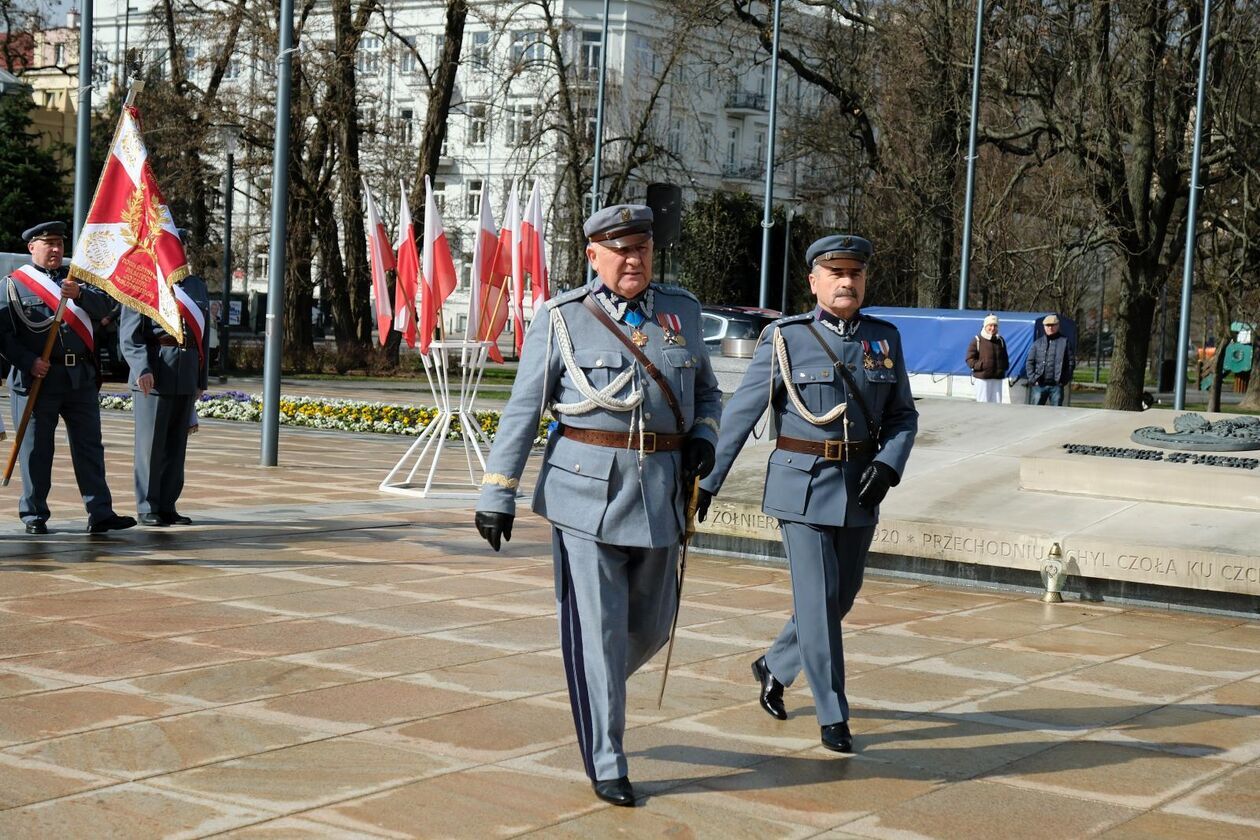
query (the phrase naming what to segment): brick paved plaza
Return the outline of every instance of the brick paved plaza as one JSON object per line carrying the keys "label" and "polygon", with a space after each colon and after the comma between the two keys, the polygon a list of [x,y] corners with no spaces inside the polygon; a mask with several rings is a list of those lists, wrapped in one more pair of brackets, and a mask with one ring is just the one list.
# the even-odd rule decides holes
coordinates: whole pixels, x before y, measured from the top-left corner
{"label": "brick paved plaza", "polygon": [[[0,838],[309,837],[681,836],[686,837],[1255,837],[1260,822],[1260,622],[1075,602],[1047,607],[1029,593],[954,588],[871,576],[848,622],[846,641],[857,755],[841,758],[822,749],[805,684],[788,689],[789,721],[775,722],[759,709],[748,666],[790,613],[791,595],[786,570],[693,555],[665,706],[655,709],[662,657],[632,680],[627,738],[631,778],[645,801],[630,810],[597,801],[582,772],[569,712],[554,616],[549,534],[540,519],[523,515],[505,553],[491,555],[472,529],[469,502],[438,502],[381,494],[376,487],[409,442],[393,437],[282,430],[279,468],[258,468],[258,425],[209,422],[191,442],[188,485],[180,508],[199,525],[89,537],[60,440],[49,537],[28,537],[16,517],[17,482],[5,490],[0,570]],[[105,413],[109,473],[119,513],[132,511],[130,414]]]}

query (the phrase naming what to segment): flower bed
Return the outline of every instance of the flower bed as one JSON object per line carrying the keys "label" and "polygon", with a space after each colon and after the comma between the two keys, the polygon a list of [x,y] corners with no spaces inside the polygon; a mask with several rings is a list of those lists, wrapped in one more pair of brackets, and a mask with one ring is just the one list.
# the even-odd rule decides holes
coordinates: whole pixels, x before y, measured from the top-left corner
{"label": "flower bed", "polygon": [[[437,414],[436,408],[314,397],[282,397],[280,401],[280,424],[320,429],[416,436],[425,429]],[[203,394],[197,406],[198,417],[260,423],[263,408],[261,396],[236,391]],[[128,411],[132,410],[132,396],[127,393],[101,393],[99,397],[101,408]],[[496,436],[501,412],[484,410],[474,413],[482,431],[491,441]],[[463,439],[460,423],[456,417],[452,422],[447,438],[454,440]],[[536,444],[546,440],[548,420],[544,418],[539,425]]]}

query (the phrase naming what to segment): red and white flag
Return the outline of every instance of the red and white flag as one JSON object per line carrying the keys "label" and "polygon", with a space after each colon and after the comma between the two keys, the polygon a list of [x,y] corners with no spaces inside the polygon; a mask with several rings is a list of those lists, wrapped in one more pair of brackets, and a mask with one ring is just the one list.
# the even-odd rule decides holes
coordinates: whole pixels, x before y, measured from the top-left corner
{"label": "red and white flag", "polygon": [[427,353],[434,328],[439,323],[442,304],[457,286],[457,275],[428,174],[425,178],[426,194],[426,204],[424,224],[424,240],[421,265],[423,282],[422,294],[424,298],[421,316],[420,350]]}
{"label": "red and white flag", "polygon": [[[14,270],[11,275],[27,292],[37,295],[48,308],[55,311],[61,299],[60,285],[40,269],[27,265]],[[90,316],[72,300],[67,299],[63,317],[67,325],[78,334],[90,351],[94,351],[94,331]]]}
{"label": "red and white flag", "polygon": [[420,262],[413,220],[410,213],[405,185],[400,181],[400,197],[399,238],[397,244],[397,275],[396,279],[394,328],[402,334],[409,347],[416,348],[418,326],[417,321],[416,302],[419,289]]}
{"label": "red and white flag", "polygon": [[199,305],[179,286],[172,287],[184,323],[188,326],[189,338],[195,342],[200,362],[204,366],[206,362],[204,337],[205,333],[205,314]]}
{"label": "red and white flag", "polygon": [[524,267],[521,231],[522,224],[518,199],[519,191],[519,184],[514,183],[512,195],[508,207],[508,215],[505,223],[511,234],[511,259],[514,338],[515,351],[518,358],[522,350],[525,330],[523,306],[524,276]]}
{"label": "red and white flag", "polygon": [[521,226],[523,272],[529,275],[532,307],[536,317],[539,308],[539,304],[549,298],[548,277],[545,247],[543,240],[543,225],[539,182],[535,181]]}
{"label": "red and white flag", "polygon": [[103,289],[115,299],[153,319],[169,333],[182,341],[183,334],[181,320],[172,286],[190,273],[183,247],[170,212],[155,179],[141,131],[138,109],[133,105],[125,105],[95,195],[75,247],[69,276]]}
{"label": "red and white flag", "polygon": [[369,260],[372,279],[372,289],[376,304],[376,317],[380,342],[382,346],[386,344],[393,316],[386,275],[388,271],[395,268],[395,257],[388,235],[377,211],[376,206],[366,180],[363,180],[367,218],[367,231]]}
{"label": "red and white flag", "polygon": [[510,255],[510,230],[499,231],[495,226],[490,206],[489,179],[485,179],[487,187],[482,197],[480,224],[474,252],[472,286],[470,300],[469,321],[472,340],[490,342],[488,353],[490,359],[498,363],[503,363],[503,357],[497,346],[497,340],[505,325],[508,316],[507,279],[511,272]]}

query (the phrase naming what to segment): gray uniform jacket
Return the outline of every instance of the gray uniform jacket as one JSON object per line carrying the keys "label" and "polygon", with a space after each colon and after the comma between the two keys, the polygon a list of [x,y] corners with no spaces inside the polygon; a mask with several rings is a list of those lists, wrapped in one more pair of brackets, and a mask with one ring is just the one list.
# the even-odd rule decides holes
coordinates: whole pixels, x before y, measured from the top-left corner
{"label": "gray uniform jacket", "polygon": [[[16,312],[11,311],[10,286],[16,291],[19,302],[29,320],[37,323],[55,314],[40,298],[8,276],[0,281],[0,352],[12,366],[11,385],[18,394],[27,394],[34,380],[30,369],[42,353],[48,332],[35,332],[26,325]],[[78,334],[63,322],[50,358],[51,366],[41,390],[47,394],[65,393],[87,387],[95,388],[97,382],[93,356]],[[95,321],[107,314],[112,306],[112,299],[100,289],[84,284],[75,303]],[[44,272],[55,280],[64,280],[68,271],[63,268],[52,272]],[[74,354],[76,363],[68,366],[62,363],[68,354]]]}
{"label": "gray uniform jacket", "polygon": [[[519,371],[492,448],[477,510],[515,514],[516,487],[537,434],[542,409],[554,405],[583,401],[562,359],[559,339],[550,326],[550,312],[558,311],[571,337],[574,360],[592,386],[600,390],[633,365],[635,377],[616,396],[624,398],[636,387],[646,392],[641,408],[644,429],[649,432],[679,434],[675,417],[657,384],[632,357],[628,349],[583,305],[583,299],[602,282],[597,277],[589,285],[551,299],[531,324],[525,339]],[[658,549],[678,542],[684,517],[679,451],[640,455],[636,450],[599,446],[551,435],[533,498],[533,510],[561,529],[605,544]],[[653,309],[642,329],[650,339],[641,351],[659,369],[672,388],[683,413],[683,432],[716,443],[722,398],[702,339],[700,305],[695,297],[680,288],[652,284],[643,296]],[[599,408],[583,413],[556,413],[556,420],[568,427],[629,432],[632,413]],[[677,315],[685,344],[667,343],[657,314]],[[629,336],[630,327],[618,324]]]}
{"label": "gray uniform jacket", "polygon": [[[855,442],[871,438],[858,400],[849,395],[847,384],[817,340],[809,334],[812,325],[854,378],[878,428],[879,453],[842,461],[829,461],[822,457],[777,449],[770,454],[763,500],[763,511],[779,519],[828,526],[874,526],[878,514],[857,504],[858,484],[862,472],[872,460],[880,460],[902,474],[917,431],[918,414],[910,390],[899,334],[894,324],[859,314],[857,329],[844,338],[818,323],[816,312],[781,319],[764,330],[748,370],[724,411],[715,467],[700,486],[717,495],[735,459],[767,405],[773,386],[773,409],[780,434],[804,440],[841,440],[846,436]],[[824,426],[816,426],[806,420],[786,396],[781,368],[776,365],[773,385],[770,380],[774,328],[781,329],[790,363],[792,380],[809,412],[819,417],[846,400],[846,413]],[[866,367],[864,341],[871,348],[872,366]],[[884,366],[884,357],[893,360],[892,368]],[[888,352],[883,354],[880,342],[887,342]]]}
{"label": "gray uniform jacket", "polygon": [[[130,368],[129,381],[132,390],[138,390],[137,378],[146,373],[153,374],[155,392],[160,395],[189,395],[206,389],[208,380],[207,354],[204,344],[207,336],[203,335],[203,347],[199,353],[189,329],[185,327],[185,346],[162,346],[161,339],[169,334],[150,318],[131,308],[124,308],[120,320],[120,350]],[[208,292],[204,280],[196,275],[190,275],[181,282],[182,288],[202,311],[208,329]]]}

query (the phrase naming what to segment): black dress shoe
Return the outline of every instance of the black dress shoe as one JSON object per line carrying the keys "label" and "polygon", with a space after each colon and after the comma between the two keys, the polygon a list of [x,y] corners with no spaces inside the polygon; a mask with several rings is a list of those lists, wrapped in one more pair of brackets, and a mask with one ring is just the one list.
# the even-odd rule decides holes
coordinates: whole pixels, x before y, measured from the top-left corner
{"label": "black dress shoe", "polygon": [[821,741],[823,746],[830,750],[843,753],[853,753],[852,736],[847,722],[821,726]]}
{"label": "black dress shoe", "polygon": [[138,515],[138,522],[142,525],[152,527],[166,527],[168,524],[164,517],[157,513],[142,513]]}
{"label": "black dress shoe", "polygon": [[27,534],[40,535],[48,534],[48,529],[45,522],[42,520],[34,520],[25,524],[25,530]]}
{"label": "black dress shoe", "polygon": [[600,781],[596,781],[592,783],[595,794],[602,800],[617,806],[633,806],[635,801],[634,791],[627,777],[623,776],[617,779]]}
{"label": "black dress shoe", "polygon": [[768,667],[764,655],[752,663],[752,672],[754,676],[760,683],[760,703],[763,709],[774,718],[781,720],[786,720],[787,716],[783,700],[784,685],[775,678]]}
{"label": "black dress shoe", "polygon": [[193,524],[193,520],[189,517],[180,514],[176,511],[162,512],[160,515],[164,522],[164,524],[185,526]]}
{"label": "black dress shoe", "polygon": [[130,528],[136,525],[136,520],[132,517],[113,514],[110,516],[97,522],[89,524],[87,528],[88,533],[93,534],[99,534],[114,530],[122,530]]}

